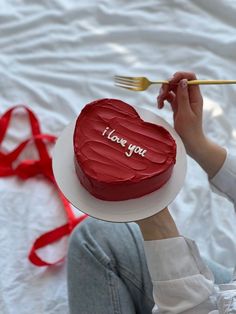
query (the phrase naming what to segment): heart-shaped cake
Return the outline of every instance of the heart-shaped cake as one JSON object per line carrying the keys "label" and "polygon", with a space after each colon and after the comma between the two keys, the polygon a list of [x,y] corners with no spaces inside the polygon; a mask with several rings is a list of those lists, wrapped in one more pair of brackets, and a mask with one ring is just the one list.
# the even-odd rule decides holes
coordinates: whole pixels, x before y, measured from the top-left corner
{"label": "heart-shaped cake", "polygon": [[73,139],[74,147],[74,157],[76,173],[82,185],[94,196],[100,199],[112,201],[118,201],[141,197],[158,189],[164,185],[170,178],[176,159],[176,143],[168,131],[161,126],[143,121],[133,107],[117,99],[101,99],[86,105],[81,112],[76,122]]}

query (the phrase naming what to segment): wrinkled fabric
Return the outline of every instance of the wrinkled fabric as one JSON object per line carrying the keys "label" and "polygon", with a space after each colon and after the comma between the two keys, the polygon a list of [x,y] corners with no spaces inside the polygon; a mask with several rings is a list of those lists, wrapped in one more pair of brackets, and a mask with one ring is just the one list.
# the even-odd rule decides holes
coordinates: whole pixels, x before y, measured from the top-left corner
{"label": "wrinkled fabric", "polygon": [[[14,104],[25,103],[35,111],[42,122],[42,131],[58,136],[65,126],[78,115],[84,104],[98,98],[108,97],[119,98],[126,102],[155,110],[158,87],[153,85],[147,92],[136,93],[114,87],[112,80],[113,74],[147,76],[151,79],[165,79],[178,70],[186,70],[195,71],[200,79],[235,79],[235,61],[236,41],[235,26],[236,2],[219,0],[215,1],[146,1],[104,0],[100,1],[24,0],[1,0],[0,16],[0,111],[3,112]],[[0,179],[0,266],[2,270],[0,277],[0,305],[1,313],[13,314],[18,313],[28,314],[34,312],[52,314],[68,314],[65,274],[65,265],[51,269],[37,269],[28,262],[27,257],[28,251],[34,239],[41,234],[63,223],[65,218],[61,205],[53,188],[40,178],[22,182],[14,178]],[[189,158],[187,178],[184,187],[172,205],[171,210],[182,234],[196,241],[202,254],[213,259],[231,269],[236,258],[235,240],[236,236],[235,219],[233,208],[229,202],[219,196],[211,194],[209,185],[205,173]],[[235,85],[223,86],[202,86],[204,101],[204,129],[212,139],[236,151],[236,128]],[[30,131],[25,126],[23,117],[19,116],[9,132],[8,138],[4,144],[4,148],[11,149],[19,139],[26,138]],[[61,241],[56,248],[44,250],[41,255],[48,259],[54,260],[60,257],[60,253],[64,251],[65,241]],[[168,106],[158,113],[168,121],[172,122],[172,115]],[[35,151],[29,149],[24,156],[35,157]]]}

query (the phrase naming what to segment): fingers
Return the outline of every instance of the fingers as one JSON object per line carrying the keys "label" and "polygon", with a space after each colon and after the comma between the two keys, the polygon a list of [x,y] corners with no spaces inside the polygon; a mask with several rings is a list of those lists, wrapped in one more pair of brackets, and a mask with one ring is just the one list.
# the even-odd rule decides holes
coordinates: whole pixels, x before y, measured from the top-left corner
{"label": "fingers", "polygon": [[168,79],[169,83],[170,84],[162,84],[160,89],[158,99],[157,97],[158,108],[161,109],[164,107],[164,101],[167,97],[169,92],[172,91],[176,94],[177,88],[178,88],[178,84],[181,79],[186,78],[189,80],[197,79],[194,73],[188,72],[176,72],[173,76]]}
{"label": "fingers", "polygon": [[170,88],[169,84],[162,84],[160,89],[159,94],[157,98],[157,100],[158,108],[161,109],[164,107],[164,100],[165,100],[167,95],[169,91],[169,86]]}
{"label": "fingers", "polygon": [[184,72],[177,72],[175,73],[170,81],[173,83],[176,83],[180,81],[181,79],[186,78],[188,80],[194,80],[198,78],[196,77],[195,73],[191,72],[186,72],[182,71]]}
{"label": "fingers", "polygon": [[[173,111],[175,112],[177,110],[176,97],[175,93],[171,91],[164,94],[167,96],[162,96],[161,104],[161,108],[158,106],[159,109],[163,108],[164,106],[164,101],[167,100],[171,105]],[[157,100],[157,102],[160,102],[160,98],[158,95]]]}
{"label": "fingers", "polygon": [[[193,105],[202,101],[202,98],[200,90],[199,85],[190,85],[188,86],[189,92],[189,96],[190,104],[192,104]],[[196,80],[197,78],[194,72],[176,72],[173,77],[170,81],[170,84],[175,84],[181,82],[179,81],[183,79],[192,80]]]}
{"label": "fingers", "polygon": [[167,93],[169,94],[166,95],[166,100],[170,103],[172,103],[175,99],[176,96],[174,92],[171,91]]}
{"label": "fingers", "polygon": [[170,104],[173,112],[173,116],[174,120],[175,120],[177,113],[178,109],[177,98],[174,92],[170,91],[172,92],[169,92],[166,99]]}
{"label": "fingers", "polygon": [[177,107],[176,96],[174,92],[171,91],[167,94],[166,99],[170,104],[174,113],[178,112],[177,111]]}
{"label": "fingers", "polygon": [[185,115],[191,112],[191,108],[190,104],[188,87],[187,83],[187,79],[183,79],[179,82],[177,90],[177,96],[176,94],[178,105],[178,113],[182,114],[183,113]]}
{"label": "fingers", "polygon": [[[160,95],[158,98],[158,102],[159,108],[163,108],[164,104],[165,99],[166,100],[170,103],[175,117],[177,113],[180,114],[186,115],[192,112],[189,97],[189,92],[187,83],[187,79],[182,79],[177,86],[177,88],[175,85],[176,95],[173,91],[166,88],[163,93],[163,89]],[[160,105],[161,102],[161,107]]]}

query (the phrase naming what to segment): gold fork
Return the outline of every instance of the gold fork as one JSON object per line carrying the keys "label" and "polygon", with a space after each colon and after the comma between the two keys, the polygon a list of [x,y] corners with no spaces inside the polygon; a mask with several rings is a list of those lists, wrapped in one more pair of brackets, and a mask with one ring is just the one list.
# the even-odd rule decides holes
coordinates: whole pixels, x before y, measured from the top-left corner
{"label": "gold fork", "polygon": [[[119,87],[124,88],[135,91],[143,91],[147,89],[150,85],[155,84],[169,84],[169,81],[165,80],[151,81],[146,78],[147,77],[138,77],[118,76],[114,76],[115,84],[115,85]],[[236,80],[190,80],[186,83],[188,83],[188,85],[200,85],[219,84],[236,84]],[[175,84],[178,85],[178,83]]]}

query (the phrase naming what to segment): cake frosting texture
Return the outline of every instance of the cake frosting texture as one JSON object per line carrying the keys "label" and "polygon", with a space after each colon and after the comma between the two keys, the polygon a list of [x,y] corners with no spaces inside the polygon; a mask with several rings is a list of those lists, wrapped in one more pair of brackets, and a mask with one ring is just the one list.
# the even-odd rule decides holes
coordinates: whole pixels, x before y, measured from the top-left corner
{"label": "cake frosting texture", "polygon": [[100,199],[112,201],[118,201],[141,197],[158,189],[164,185],[170,177],[175,163],[176,153],[176,145],[174,140],[168,131],[161,126],[143,121],[133,107],[119,100],[113,99],[102,99],[93,102],[85,106],[77,119],[75,127],[73,140],[74,148],[74,157],[76,173],[81,183],[91,194]]}

